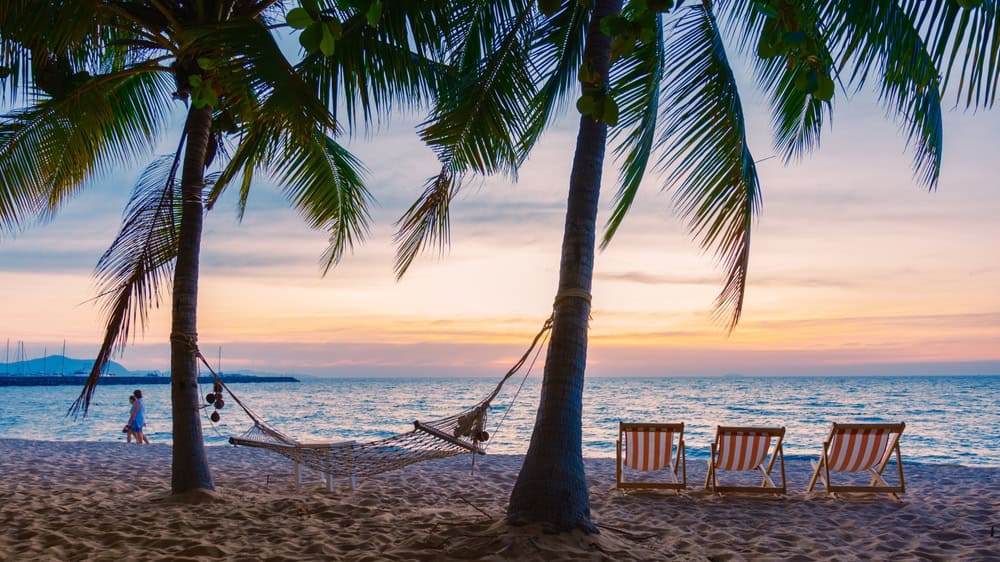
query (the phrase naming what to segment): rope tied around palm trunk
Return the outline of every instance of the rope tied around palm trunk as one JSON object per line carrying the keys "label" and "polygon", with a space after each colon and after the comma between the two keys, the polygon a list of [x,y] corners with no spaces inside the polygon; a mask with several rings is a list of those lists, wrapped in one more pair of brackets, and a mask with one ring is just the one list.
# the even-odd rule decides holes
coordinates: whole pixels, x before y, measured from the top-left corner
{"label": "rope tied around palm trunk", "polygon": [[584,300],[589,304],[592,302],[592,294],[586,289],[570,287],[572,288],[566,288],[560,289],[554,299],[553,307],[557,306],[560,301],[569,298],[580,298]]}
{"label": "rope tied around palm trunk", "polygon": [[224,408],[223,391],[229,394],[230,398],[253,420],[259,419],[258,415],[251,410],[231,391],[205,357],[197,344],[198,339],[196,333],[171,333],[170,341],[181,345],[205,366],[214,379],[213,392],[205,398],[212,397],[214,400],[208,400],[209,404],[201,409],[214,406],[215,410],[209,417],[213,423],[218,422],[220,418],[218,411]]}
{"label": "rope tied around palm trunk", "polygon": [[[554,320],[556,312],[556,308],[561,301],[570,298],[579,298],[585,300],[589,307],[592,302],[592,296],[589,291],[581,288],[571,287],[569,288],[564,288],[559,290],[553,301],[553,312],[550,318],[550,322]],[[588,330],[589,328],[589,320],[592,320],[592,315],[588,314]]]}
{"label": "rope tied around palm trunk", "polygon": [[169,338],[172,343],[177,343],[186,346],[187,350],[196,355],[200,355],[200,351],[197,344],[198,338],[197,333],[185,333],[173,332]]}

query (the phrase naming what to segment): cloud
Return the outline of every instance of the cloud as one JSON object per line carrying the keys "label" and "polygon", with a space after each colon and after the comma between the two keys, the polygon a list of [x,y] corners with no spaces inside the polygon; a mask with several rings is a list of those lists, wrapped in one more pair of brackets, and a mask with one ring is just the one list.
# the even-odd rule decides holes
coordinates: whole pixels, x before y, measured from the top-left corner
{"label": "cloud", "polygon": [[26,246],[3,251],[0,263],[0,272],[40,273],[44,272],[56,274],[85,271],[94,267],[101,252],[95,247],[82,250],[70,249],[45,249],[40,244],[30,248]]}
{"label": "cloud", "polygon": [[[608,281],[618,281],[648,285],[706,285],[716,288],[720,287],[721,277],[711,277],[688,275],[654,274],[635,271],[627,272],[604,272],[596,273],[594,279]],[[749,282],[755,287],[784,287],[788,286],[816,288],[849,288],[856,287],[857,283],[845,280],[802,277],[791,275],[780,277],[774,276],[770,277],[754,275]]]}

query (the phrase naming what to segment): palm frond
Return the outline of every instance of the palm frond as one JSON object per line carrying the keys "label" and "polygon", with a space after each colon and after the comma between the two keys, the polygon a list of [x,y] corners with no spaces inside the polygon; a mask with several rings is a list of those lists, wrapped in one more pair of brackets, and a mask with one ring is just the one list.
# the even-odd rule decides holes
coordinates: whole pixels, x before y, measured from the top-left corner
{"label": "palm frond", "polygon": [[450,203],[460,189],[460,181],[452,176],[447,168],[443,168],[439,174],[429,179],[422,194],[396,223],[397,229],[394,238],[397,248],[394,270],[397,280],[401,279],[417,255],[427,246],[436,246],[441,253],[450,243]]}
{"label": "palm frond", "polygon": [[[292,165],[285,176],[286,190],[293,203],[313,228],[329,233],[329,243],[320,260],[324,276],[343,258],[345,252],[364,240],[371,225],[371,217],[368,210],[374,200],[363,182],[367,171],[361,161],[330,137],[316,130],[314,144],[303,151],[301,159],[291,158],[284,163]],[[301,166],[297,171],[294,166],[300,162]]]}
{"label": "palm frond", "polygon": [[86,414],[102,371],[112,355],[122,350],[136,330],[146,326],[150,309],[159,307],[162,291],[170,283],[174,260],[177,254],[177,235],[180,217],[180,185],[176,175],[180,151],[180,146],[176,155],[163,156],[149,165],[139,177],[126,210],[122,227],[116,238],[98,262],[95,272],[99,287],[98,299],[105,314],[105,332],[101,347],[81,394],[70,407],[69,415]]}
{"label": "palm frond", "polygon": [[903,9],[915,23],[915,29],[924,30],[930,53],[938,67],[944,70],[941,91],[954,89],[956,102],[968,108],[977,107],[991,108],[995,102],[1000,81],[1000,2],[996,0],[985,0],[970,8],[964,8],[954,1],[922,2],[918,0],[900,0]]}
{"label": "palm frond", "polygon": [[838,54],[842,67],[853,67],[850,81],[859,87],[872,78],[878,81],[881,101],[888,111],[904,122],[909,144],[914,147],[914,173],[930,189],[936,188],[941,166],[943,134],[940,81],[935,63],[911,15],[905,12],[896,0],[841,0],[831,4],[823,17],[832,33],[839,37]]}
{"label": "palm frond", "polygon": [[796,84],[799,73],[807,71],[802,66],[790,70],[783,64],[771,64],[762,70],[758,80],[771,91],[772,126],[774,130],[774,147],[782,155],[785,163],[801,159],[808,154],[819,148],[823,126],[826,119],[832,119],[832,106],[830,102],[817,99],[812,95],[801,90]]}
{"label": "palm frond", "polygon": [[524,136],[520,140],[518,148],[521,160],[526,159],[544,131],[567,106],[571,97],[577,94],[577,72],[582,62],[583,51],[590,10],[579,1],[569,1],[551,16],[545,19],[538,25],[531,52],[532,73],[542,79],[542,84],[531,103],[526,121]]}
{"label": "palm frond", "polygon": [[421,137],[437,154],[440,161],[451,170],[453,175],[470,172],[488,175],[502,172],[514,178],[520,158],[515,142],[524,136],[524,118],[536,91],[529,71],[534,9],[533,2],[523,2],[518,16],[505,23],[493,40],[492,47],[476,65],[459,75],[454,92],[441,92],[437,106],[429,119],[422,124]]}
{"label": "palm frond", "polygon": [[[784,57],[761,58],[753,54],[751,58],[756,81],[759,87],[770,94],[775,147],[786,163],[800,159],[819,147],[824,120],[833,115],[830,102],[817,99],[796,86],[798,74],[807,70],[801,65],[790,65]],[[766,18],[755,3],[738,0],[724,0],[720,5],[734,41],[739,51],[746,54],[755,49]],[[826,30],[817,7],[818,0],[809,0],[802,3],[806,11],[813,15],[802,23],[807,34],[818,42],[825,59],[834,60],[827,43]]]}
{"label": "palm frond", "polygon": [[448,70],[444,65],[412,51],[406,43],[399,44],[388,40],[365,22],[363,16],[359,16],[360,23],[350,22],[338,44],[335,56],[327,57],[320,53],[309,54],[296,66],[301,70],[306,81],[314,85],[314,91],[332,112],[342,107],[346,114],[346,122],[353,130],[361,124],[368,126],[378,125],[381,119],[388,116],[395,110],[412,110],[422,108],[431,100],[441,80],[448,80]]}
{"label": "palm frond", "polygon": [[397,223],[397,231],[393,238],[397,244],[395,270],[398,279],[402,277],[419,252],[428,245],[447,245],[449,238],[448,205],[461,188],[464,175],[470,173],[489,175],[502,172],[514,178],[521,159],[518,143],[527,133],[525,117],[537,92],[531,70],[531,51],[536,21],[534,2],[521,0],[512,2],[479,2],[469,12],[470,30],[466,30],[464,47],[454,57],[459,74],[453,89],[439,89],[436,108],[429,119],[422,124],[421,137],[435,152],[443,166],[441,172],[426,183],[424,192]]}
{"label": "palm frond", "polygon": [[317,96],[314,86],[308,83],[285,55],[275,37],[263,22],[248,18],[240,18],[222,23],[190,28],[183,34],[191,49],[217,53],[218,66],[214,68],[212,78],[225,93],[227,106],[235,113],[234,118],[237,123],[251,121],[260,104],[268,103],[271,111],[282,112],[288,126],[292,126],[305,141],[316,126],[332,130],[337,126],[332,114]]}
{"label": "palm frond", "polygon": [[275,179],[292,203],[311,227],[329,233],[330,243],[321,260],[324,275],[356,244],[363,241],[370,226],[369,207],[374,201],[364,184],[365,169],[361,162],[322,129],[315,126],[307,133],[302,132],[302,115],[290,115],[287,106],[277,93],[262,101],[251,120],[245,123],[238,143],[229,160],[218,177],[208,197],[209,202],[214,202],[220,193],[236,179],[240,179],[239,213],[242,218],[252,181],[258,171],[262,170]]}
{"label": "palm frond", "polygon": [[236,147],[223,168],[207,197],[206,208],[211,209],[223,192],[235,179],[239,178],[241,183],[238,207],[238,219],[242,220],[244,215],[251,185],[256,169],[263,167],[268,160],[270,155],[278,149],[278,138],[280,130],[280,122],[261,110],[252,122],[244,124],[243,130]]}
{"label": "palm frond", "polygon": [[[362,239],[369,221],[366,207],[370,198],[361,181],[361,165],[334,142],[332,147],[325,147],[328,132],[338,129],[335,118],[306,71],[288,61],[269,31],[260,21],[242,19],[191,31],[193,41],[224,47],[226,63],[217,68],[217,78],[226,94],[227,109],[239,126],[239,140],[207,198],[209,209],[233,180],[240,179],[239,218],[243,215],[256,170],[267,170],[271,175],[292,181],[285,189],[313,227],[330,231],[332,254],[327,255],[325,269],[331,267],[354,241]],[[286,157],[292,159],[287,168],[280,160]],[[331,195],[322,197],[323,189],[327,189]]]}
{"label": "palm frond", "polygon": [[365,239],[370,226],[370,217],[368,208],[374,200],[362,181],[366,171],[360,161],[333,139],[316,129],[310,143],[291,142],[291,138],[284,142],[285,151],[280,160],[271,161],[271,173],[279,180],[286,195],[311,227],[329,233],[329,245],[321,258],[321,263],[324,275],[339,262],[346,252]]}
{"label": "palm frond", "polygon": [[453,21],[455,36],[450,62],[457,72],[464,75],[474,71],[495,48],[498,39],[508,34],[512,24],[520,20],[528,10],[533,10],[534,0],[474,0],[470,2],[454,2],[453,7]]}
{"label": "palm frond", "polygon": [[0,229],[11,231],[21,227],[29,218],[49,218],[63,202],[96,175],[127,165],[152,150],[166,125],[173,81],[162,73],[152,70],[139,72],[126,72],[92,77],[67,96],[40,100],[31,106],[7,114],[0,125]]}
{"label": "palm frond", "polygon": [[384,36],[386,42],[399,45],[409,44],[414,53],[424,58],[437,59],[442,53],[455,48],[459,44],[460,18],[457,12],[462,12],[469,2],[450,0],[424,0],[420,2],[414,2],[410,0],[382,0],[384,6],[379,24],[374,28]]}
{"label": "palm frond", "polygon": [[619,141],[615,149],[615,154],[621,161],[618,190],[615,196],[612,214],[607,222],[601,244],[602,249],[608,246],[621,224],[632,204],[648,165],[655,141],[660,99],[660,90],[665,70],[665,53],[662,16],[657,15],[657,34],[652,42],[643,45],[619,63],[611,88],[612,94],[619,104],[619,113],[622,117],[611,131],[612,140]]}
{"label": "palm frond", "polygon": [[0,80],[0,101],[12,104],[28,100],[36,93],[31,87],[33,80],[34,63],[52,56],[71,57],[78,63],[92,56],[96,47],[106,44],[103,39],[109,37],[96,15],[99,5],[99,0],[59,0],[44,2],[33,0],[4,0],[0,5],[0,67],[6,68],[10,72]]}
{"label": "palm frond", "polygon": [[32,148],[42,146],[45,135],[38,111],[20,111],[6,116],[0,124],[0,234],[17,231],[24,228],[26,222],[33,220],[40,215],[45,207],[46,195],[43,153]]}
{"label": "palm frond", "polygon": [[741,315],[748,271],[751,225],[759,207],[759,186],[756,169],[746,139],[745,120],[737,87],[713,13],[707,3],[683,8],[674,33],[668,38],[665,50],[666,71],[661,114],[662,131],[658,144],[664,149],[659,163],[668,173],[665,187],[676,190],[674,196],[679,212],[689,219],[688,228],[704,248],[713,248],[727,270],[725,284],[716,301],[716,314],[727,317],[730,330],[735,326]]}
{"label": "palm frond", "polygon": [[439,62],[456,41],[453,11],[457,4],[449,0],[429,0],[422,2],[395,0],[385,3],[378,26],[370,26],[365,15],[352,6],[347,10],[332,10],[333,14],[342,21],[342,33],[333,56],[328,57],[320,53],[307,53],[298,66],[307,81],[312,84],[323,103],[335,114],[340,106],[346,111],[346,124],[354,129],[361,123],[375,126],[395,109],[409,110],[423,107],[432,99],[440,81],[448,78],[447,67]]}

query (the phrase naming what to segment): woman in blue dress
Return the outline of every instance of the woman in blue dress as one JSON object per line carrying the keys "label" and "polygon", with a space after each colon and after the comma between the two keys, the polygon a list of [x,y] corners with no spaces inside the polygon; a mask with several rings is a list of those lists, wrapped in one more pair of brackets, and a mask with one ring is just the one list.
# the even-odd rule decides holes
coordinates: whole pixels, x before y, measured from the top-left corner
{"label": "woman in blue dress", "polygon": [[150,443],[144,433],[145,417],[144,407],[141,390],[137,389],[133,394],[135,398],[130,415],[128,426],[135,438],[137,444]]}

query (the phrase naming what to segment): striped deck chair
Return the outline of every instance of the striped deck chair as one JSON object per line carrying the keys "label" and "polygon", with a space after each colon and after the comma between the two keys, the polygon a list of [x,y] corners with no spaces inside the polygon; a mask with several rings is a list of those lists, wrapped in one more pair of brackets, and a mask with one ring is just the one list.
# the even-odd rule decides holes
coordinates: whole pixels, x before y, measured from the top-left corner
{"label": "striped deck chair", "polygon": [[[620,423],[617,442],[616,483],[617,488],[651,488],[681,490],[686,487],[686,467],[685,448],[683,436],[684,423]],[[665,469],[670,481],[625,481],[626,472],[634,471],[651,472]]]}
{"label": "striped deck chair", "polygon": [[[732,427],[718,426],[715,439],[711,446],[711,453],[705,487],[711,489],[713,493],[726,492],[766,493],[783,494],[787,492],[782,441],[785,433],[785,427]],[[718,481],[718,471],[751,471],[758,470],[763,476],[762,486],[719,486]],[[770,476],[776,460],[780,460],[781,486],[777,486]],[[776,441],[771,452],[771,441]],[[770,460],[766,461],[770,450]]]}
{"label": "striped deck chair", "polygon": [[[866,492],[887,493],[898,500],[898,493],[905,493],[905,484],[899,444],[899,440],[905,427],[905,423],[873,423],[841,424],[834,422],[828,439],[824,441],[822,453],[819,462],[811,461],[814,469],[807,491],[813,490],[817,480],[821,480],[828,493],[847,492]],[[872,478],[869,486],[856,486],[832,485],[830,478],[830,472],[868,472]],[[890,486],[881,476],[895,451],[899,482],[898,486]]]}

